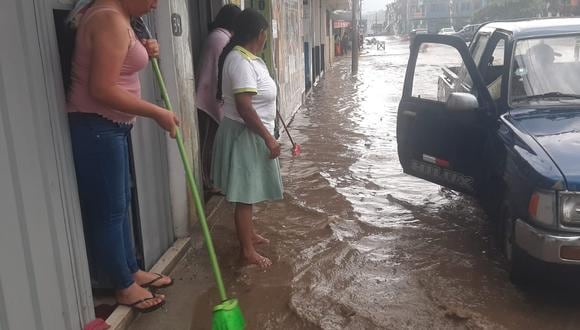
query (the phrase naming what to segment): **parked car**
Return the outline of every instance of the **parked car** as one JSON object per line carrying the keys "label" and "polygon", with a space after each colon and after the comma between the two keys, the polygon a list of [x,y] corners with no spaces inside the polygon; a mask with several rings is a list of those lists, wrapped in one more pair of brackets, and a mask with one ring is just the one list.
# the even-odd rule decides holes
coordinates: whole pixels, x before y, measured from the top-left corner
{"label": "parked car", "polygon": [[445,35],[451,35],[456,33],[456,32],[453,27],[449,27],[447,28],[442,28],[438,33],[438,34]]}
{"label": "parked car", "polygon": [[[494,222],[500,247],[509,263],[512,280],[517,283],[531,275],[530,266],[580,265],[580,33],[580,18],[551,19],[492,23],[484,26],[478,31],[470,48],[458,38],[441,35],[417,35],[412,48],[403,94],[398,110],[397,133],[399,159],[406,173],[476,197]],[[445,47],[459,53],[464,63],[457,67],[443,68],[432,98],[416,93],[413,83],[417,75],[428,74],[433,70],[415,70],[418,57],[427,55],[419,52],[421,44],[430,43],[428,56],[437,56]]]}
{"label": "parked car", "polygon": [[471,25],[466,25],[460,30],[453,34],[454,35],[461,38],[463,40],[468,43],[472,41],[475,35],[475,34],[481,25],[479,24],[469,24]]}

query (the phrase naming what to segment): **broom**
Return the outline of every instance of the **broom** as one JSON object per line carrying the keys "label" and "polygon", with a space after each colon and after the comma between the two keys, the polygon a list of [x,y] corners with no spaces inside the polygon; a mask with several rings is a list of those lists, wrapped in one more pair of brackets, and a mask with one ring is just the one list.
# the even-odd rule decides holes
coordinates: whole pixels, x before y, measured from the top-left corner
{"label": "broom", "polygon": [[[180,130],[177,129],[176,139],[179,151],[183,164],[189,186],[193,196],[203,235],[210,259],[211,264],[222,303],[214,307],[212,321],[212,330],[236,330],[245,328],[245,323],[242,312],[236,299],[228,299],[215,252],[207,222],[204,210],[193,174],[188,160]],[[158,83],[161,90],[162,97],[167,109],[172,112],[173,110],[160,69],[156,58],[151,58],[152,66]],[[151,34],[141,17],[132,19],[132,26],[137,36],[141,39],[152,39]]]}

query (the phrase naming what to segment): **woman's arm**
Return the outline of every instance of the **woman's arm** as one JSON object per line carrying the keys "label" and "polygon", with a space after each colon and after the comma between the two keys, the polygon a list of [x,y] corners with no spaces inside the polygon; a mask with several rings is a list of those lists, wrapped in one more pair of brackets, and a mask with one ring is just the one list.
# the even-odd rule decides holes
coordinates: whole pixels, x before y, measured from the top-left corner
{"label": "woman's arm", "polygon": [[259,117],[252,105],[252,98],[255,93],[240,93],[235,95],[236,109],[250,130],[259,135],[265,142],[271,153],[270,159],[276,159],[280,154],[280,145],[265,126]]}
{"label": "woman's arm", "polygon": [[92,97],[103,104],[119,111],[135,115],[152,118],[157,121],[160,126],[174,135],[178,121],[174,114],[154,104],[141,99],[121,88],[117,84],[123,63],[127,54],[130,43],[129,26],[119,14],[109,14],[96,14],[91,22],[90,39],[92,48],[89,84],[89,92]]}

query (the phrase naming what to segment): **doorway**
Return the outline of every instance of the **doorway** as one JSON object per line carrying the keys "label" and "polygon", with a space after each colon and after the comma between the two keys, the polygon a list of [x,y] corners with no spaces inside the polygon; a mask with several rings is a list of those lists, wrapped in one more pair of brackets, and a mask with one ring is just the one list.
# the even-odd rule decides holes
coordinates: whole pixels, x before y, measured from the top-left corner
{"label": "doorway", "polygon": [[[88,261],[76,184],[70,139],[67,116],[65,112],[66,102],[65,92],[70,85],[70,66],[74,45],[74,33],[65,26],[64,20],[72,6],[73,0],[46,0],[30,2],[12,0],[21,7],[21,11],[31,15],[30,29],[36,31],[38,38],[39,56],[42,67],[36,71],[44,74],[35,78],[38,83],[45,87],[43,94],[48,100],[43,111],[50,119],[42,122],[40,127],[50,133],[53,139],[58,175],[50,178],[61,191],[63,198],[61,207],[67,215],[60,218],[66,222],[67,230],[60,230],[69,240],[59,240],[59,245],[68,244],[68,250],[72,255],[71,260],[65,263],[67,267],[73,267],[67,273],[71,273],[75,281],[67,281],[76,287],[72,291],[76,296],[76,301],[69,298],[69,302],[78,304],[80,311],[74,315],[81,315],[82,320],[87,322],[94,318],[94,305]],[[132,182],[133,200],[131,214],[133,222],[132,228],[138,262],[143,269],[150,269],[171,246],[175,240],[169,181],[168,138],[155,122],[147,119],[138,119],[131,137]],[[148,69],[140,74],[142,98],[160,104],[159,93],[152,70]],[[170,19],[160,10],[150,18],[153,23],[157,20]],[[151,24],[152,29],[155,34],[155,24]],[[18,33],[29,33],[28,29]],[[21,60],[28,61],[28,57]]]}
{"label": "doorway", "polygon": [[[199,136],[199,158],[201,166],[201,180],[203,193],[202,200],[206,203],[213,197],[221,194],[218,189],[213,186],[211,178],[211,163],[214,138],[219,124],[217,114],[213,111],[206,112],[205,110],[210,110],[211,97],[216,98],[212,95],[205,95],[204,101],[196,100],[197,121]],[[195,87],[199,86],[200,72],[204,72],[201,68],[206,40],[210,32],[210,25],[213,20],[224,4],[225,1],[219,0],[190,0],[189,5],[189,13],[191,18],[190,33],[192,52],[192,57],[195,76]],[[205,109],[204,106],[210,107],[210,109]]]}
{"label": "doorway", "polygon": [[[167,138],[165,134],[156,123],[148,119],[138,118],[129,139],[129,153],[131,177],[131,199],[130,219],[135,252],[139,268],[147,270],[151,268],[175,241],[170,194]],[[53,77],[53,84],[63,84],[59,97],[63,99],[59,111],[64,111],[64,94],[70,85],[71,63],[74,47],[74,31],[67,27],[64,20],[68,14],[70,6],[60,5],[56,2],[48,9],[51,14],[49,31],[54,31],[54,53],[52,57],[59,65],[60,72]],[[159,93],[152,70],[149,68],[140,74],[142,98],[151,102],[159,103]],[[91,284],[96,293],[108,295],[111,293],[109,280],[95,271],[91,273]],[[147,23],[155,23],[155,19],[162,14],[146,18]],[[150,24],[152,34],[156,33],[155,24]],[[64,129],[68,140],[68,124]],[[106,300],[107,304],[113,305],[114,301]],[[87,256],[90,263],[91,255],[89,250]],[[61,0],[45,0],[49,3]],[[104,311],[105,315],[109,310],[105,307]],[[68,153],[73,153],[69,148]]]}
{"label": "doorway", "polygon": [[[56,31],[58,51],[60,61],[61,75],[64,91],[68,91],[71,85],[72,62],[75,45],[75,31],[66,25],[66,19],[70,11],[67,9],[53,9],[54,26]],[[94,263],[93,253],[88,245],[86,248],[94,299],[95,315],[100,318],[105,319],[114,311],[114,299],[111,299],[112,287],[109,279],[91,265]],[[131,197],[132,195],[130,214],[130,220],[134,245],[134,250],[136,254],[138,264],[141,269],[145,269],[142,228],[140,217],[138,192],[136,179],[134,155],[131,139],[129,136],[129,152],[131,179]]]}
{"label": "doorway", "polygon": [[[75,44],[75,32],[65,24],[66,19],[70,11],[62,9],[53,9],[55,29],[56,29],[62,76],[63,85],[65,92],[69,90],[71,82],[71,66]],[[132,228],[134,244],[138,262],[140,267],[144,269],[143,239],[141,231],[139,212],[139,205],[137,185],[135,178],[135,170],[132,143],[130,143],[130,168],[132,180],[131,183],[131,190],[132,196],[130,217]],[[106,287],[108,282],[97,278],[93,278],[94,284],[97,289],[102,286]]]}

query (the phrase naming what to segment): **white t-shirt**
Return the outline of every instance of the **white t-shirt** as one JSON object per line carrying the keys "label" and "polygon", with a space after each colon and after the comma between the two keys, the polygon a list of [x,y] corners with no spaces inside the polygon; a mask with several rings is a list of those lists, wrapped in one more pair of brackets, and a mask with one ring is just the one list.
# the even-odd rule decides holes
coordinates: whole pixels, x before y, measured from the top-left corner
{"label": "white t-shirt", "polygon": [[249,92],[256,93],[252,98],[252,104],[259,117],[267,129],[273,134],[276,114],[276,104],[277,90],[275,82],[271,77],[267,67],[263,60],[240,46],[236,46],[228,55],[224,64],[222,80],[222,89],[224,102],[223,107],[225,117],[237,121],[241,123],[245,123],[237,110],[235,102],[235,95],[240,93]]}

